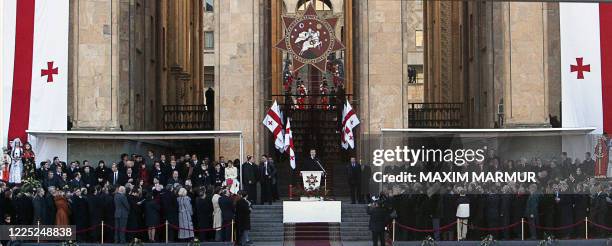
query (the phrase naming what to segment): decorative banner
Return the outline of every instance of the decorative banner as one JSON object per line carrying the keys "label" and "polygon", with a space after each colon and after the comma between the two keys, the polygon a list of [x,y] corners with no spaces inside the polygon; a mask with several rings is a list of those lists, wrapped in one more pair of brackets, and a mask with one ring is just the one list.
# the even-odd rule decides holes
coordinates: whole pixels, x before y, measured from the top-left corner
{"label": "decorative banner", "polygon": [[311,191],[318,190],[320,187],[322,175],[323,171],[301,171],[302,176],[303,180],[304,190],[309,191]]}
{"label": "decorative banner", "polygon": [[283,16],[283,21],[285,29],[285,36],[276,44],[276,48],[286,51],[290,54],[292,58],[293,70],[296,71],[305,64],[311,64],[318,69],[322,71],[326,70],[327,57],[334,52],[345,48],[341,42],[335,35],[335,29],[338,18],[334,17],[326,19],[321,19],[317,14],[311,3],[302,16]]}

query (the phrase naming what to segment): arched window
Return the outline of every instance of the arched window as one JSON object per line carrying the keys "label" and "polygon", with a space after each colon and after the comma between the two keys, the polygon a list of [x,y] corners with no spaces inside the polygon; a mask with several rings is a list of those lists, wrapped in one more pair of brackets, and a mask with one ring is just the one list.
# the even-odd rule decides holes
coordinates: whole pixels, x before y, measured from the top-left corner
{"label": "arched window", "polygon": [[[332,5],[330,1],[331,0],[315,0],[314,2],[315,4],[315,10],[320,11],[331,11],[332,9]],[[308,5],[309,3],[310,5],[313,1],[314,0],[299,0],[298,5],[298,11],[304,11]]]}

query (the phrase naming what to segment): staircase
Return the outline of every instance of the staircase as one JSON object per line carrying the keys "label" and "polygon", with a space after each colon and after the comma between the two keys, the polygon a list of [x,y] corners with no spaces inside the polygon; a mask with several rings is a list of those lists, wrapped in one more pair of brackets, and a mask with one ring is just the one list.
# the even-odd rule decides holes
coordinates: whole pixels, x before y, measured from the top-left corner
{"label": "staircase", "polygon": [[250,237],[253,242],[266,242],[283,241],[283,235],[284,228],[282,220],[283,214],[282,204],[275,204],[271,205],[253,205],[253,209],[251,215],[251,226]]}
{"label": "staircase", "polygon": [[371,241],[371,233],[368,227],[369,220],[369,216],[366,209],[368,205],[362,204],[350,204],[350,202],[342,202],[342,222],[340,228],[341,235],[342,241]]}
{"label": "staircase", "polygon": [[322,241],[339,242],[341,238],[340,237],[340,223],[289,223],[285,224],[284,233],[284,242],[292,242],[299,241],[303,242]]}

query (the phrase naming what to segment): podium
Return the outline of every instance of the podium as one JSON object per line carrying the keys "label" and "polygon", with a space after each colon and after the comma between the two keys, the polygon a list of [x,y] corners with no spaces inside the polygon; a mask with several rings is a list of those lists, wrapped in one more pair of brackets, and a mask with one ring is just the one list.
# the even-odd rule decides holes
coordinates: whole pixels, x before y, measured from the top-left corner
{"label": "podium", "polygon": [[[299,201],[283,201],[283,223],[341,223],[341,201],[327,201],[323,200],[323,197],[308,197],[302,196]],[[302,171],[301,173],[305,192],[310,192],[317,191],[322,188],[321,183],[325,173],[322,171]],[[323,180],[323,188],[326,192],[326,182]]]}
{"label": "podium", "polygon": [[[303,182],[303,186],[305,191],[312,191],[319,190],[321,185],[321,180],[323,177],[324,172],[322,171],[301,171],[302,178]],[[326,189],[326,185],[324,181],[324,189]]]}

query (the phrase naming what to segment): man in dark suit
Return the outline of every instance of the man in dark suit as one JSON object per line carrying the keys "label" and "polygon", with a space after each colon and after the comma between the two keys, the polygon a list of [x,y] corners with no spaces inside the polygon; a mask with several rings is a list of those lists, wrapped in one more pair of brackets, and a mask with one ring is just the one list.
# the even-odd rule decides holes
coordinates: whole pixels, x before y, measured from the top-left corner
{"label": "man in dark suit", "polygon": [[360,164],[356,162],[356,158],[355,157],[351,157],[350,159],[350,163],[347,167],[348,177],[348,182],[350,190],[352,204],[354,204],[358,201],[361,202],[362,200],[361,187],[361,166]]}
{"label": "man in dark suit", "polygon": [[253,157],[249,155],[246,162],[242,166],[243,170],[242,171],[242,181],[248,193],[248,200],[252,203],[257,203],[257,185],[258,173],[258,169],[257,165],[253,161]]}
{"label": "man in dark suit", "polygon": [[261,204],[268,202],[270,206],[272,203],[272,191],[273,179],[275,176],[277,171],[273,163],[270,163],[268,160],[267,155],[263,154],[262,157],[262,162],[259,167],[260,169],[260,181],[262,189],[261,194]]}
{"label": "man in dark suit", "polygon": [[125,195],[125,186],[119,186],[114,197],[115,211],[115,243],[126,243],[125,232],[127,225],[128,216],[130,208],[130,206],[126,196]]}
{"label": "man in dark suit", "polygon": [[324,171],[321,166],[322,164],[316,155],[316,150],[311,148],[309,157],[305,158],[301,171]]}
{"label": "man in dark suit", "polygon": [[390,216],[387,210],[383,207],[381,205],[377,200],[376,202],[369,204],[367,208],[367,212],[370,216],[369,223],[369,228],[372,233],[372,241],[374,246],[378,246],[378,242],[380,242],[380,245],[383,246],[385,245],[385,227],[390,220]]}
{"label": "man in dark suit", "polygon": [[125,174],[118,169],[118,165],[117,164],[113,164],[111,168],[111,171],[107,180],[111,183],[110,184],[116,187],[117,186],[125,184],[126,180],[125,179]]}

